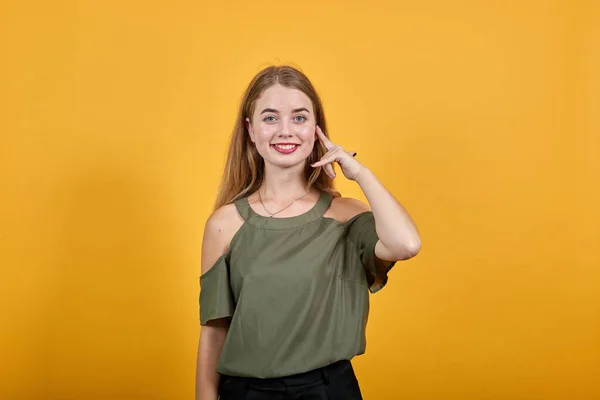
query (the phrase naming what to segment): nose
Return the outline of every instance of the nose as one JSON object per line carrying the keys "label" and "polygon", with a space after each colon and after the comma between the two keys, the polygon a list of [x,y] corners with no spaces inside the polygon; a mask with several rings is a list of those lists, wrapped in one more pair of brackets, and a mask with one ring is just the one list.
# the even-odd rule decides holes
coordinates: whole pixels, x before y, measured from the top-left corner
{"label": "nose", "polygon": [[281,129],[278,136],[287,137],[291,136],[290,123],[290,122],[285,119],[282,121],[281,128]]}

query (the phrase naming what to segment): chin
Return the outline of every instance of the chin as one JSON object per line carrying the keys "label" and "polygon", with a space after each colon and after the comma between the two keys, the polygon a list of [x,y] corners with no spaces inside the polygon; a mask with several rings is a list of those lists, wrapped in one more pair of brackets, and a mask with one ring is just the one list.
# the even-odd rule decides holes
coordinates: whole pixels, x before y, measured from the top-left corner
{"label": "chin", "polygon": [[303,166],[305,162],[305,159],[300,159],[298,160],[293,161],[291,160],[287,160],[283,162],[280,160],[275,160],[271,163],[274,165],[281,168],[292,168],[300,166]]}
{"label": "chin", "polygon": [[297,152],[295,153],[286,155],[278,153],[274,150],[270,149],[269,157],[264,159],[268,159],[269,163],[275,166],[282,168],[290,168],[295,167],[299,165],[304,165],[310,154],[302,154]]}
{"label": "chin", "polygon": [[276,167],[283,168],[292,168],[300,166],[304,166],[306,161],[307,157],[303,157],[285,158],[285,159],[274,157],[269,160],[269,163]]}

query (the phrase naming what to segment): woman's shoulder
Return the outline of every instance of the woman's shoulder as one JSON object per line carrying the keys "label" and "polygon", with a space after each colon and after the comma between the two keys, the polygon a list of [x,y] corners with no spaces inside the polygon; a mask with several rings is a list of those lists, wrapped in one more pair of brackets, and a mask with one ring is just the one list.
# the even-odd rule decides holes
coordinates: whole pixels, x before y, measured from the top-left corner
{"label": "woman's shoulder", "polygon": [[244,221],[238,212],[235,203],[231,203],[220,207],[213,212],[207,219],[204,233],[221,237],[222,236],[226,237],[230,235],[232,236],[243,225]]}
{"label": "woman's shoulder", "polygon": [[357,215],[371,210],[370,209],[369,205],[357,199],[349,197],[335,197],[332,201],[329,209],[326,213],[326,216],[334,219],[343,224],[345,223]]}
{"label": "woman's shoulder", "polygon": [[244,221],[239,214],[234,203],[222,206],[213,212],[208,218],[205,224],[202,250],[203,254],[202,271],[206,272],[219,257],[227,252],[230,244],[234,236],[244,223]]}

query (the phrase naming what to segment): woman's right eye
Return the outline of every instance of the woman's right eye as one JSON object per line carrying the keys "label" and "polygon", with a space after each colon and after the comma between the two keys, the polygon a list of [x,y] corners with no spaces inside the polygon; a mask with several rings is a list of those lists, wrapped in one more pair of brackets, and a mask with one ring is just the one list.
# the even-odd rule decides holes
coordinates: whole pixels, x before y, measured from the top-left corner
{"label": "woman's right eye", "polygon": [[275,120],[275,117],[271,116],[268,116],[264,118],[263,121],[267,122],[271,122]]}

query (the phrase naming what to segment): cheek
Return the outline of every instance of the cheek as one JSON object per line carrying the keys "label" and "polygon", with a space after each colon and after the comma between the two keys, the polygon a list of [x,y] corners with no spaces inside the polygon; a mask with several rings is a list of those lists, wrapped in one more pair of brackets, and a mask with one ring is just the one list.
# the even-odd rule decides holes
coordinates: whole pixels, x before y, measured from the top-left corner
{"label": "cheek", "polygon": [[302,141],[307,143],[310,144],[314,142],[315,140],[316,135],[315,128],[314,126],[306,126],[301,128],[300,128],[298,132],[297,131],[298,136]]}
{"label": "cheek", "polygon": [[262,143],[266,142],[269,143],[275,133],[275,130],[273,126],[265,125],[263,126],[259,126],[255,131],[255,139],[257,143]]}

